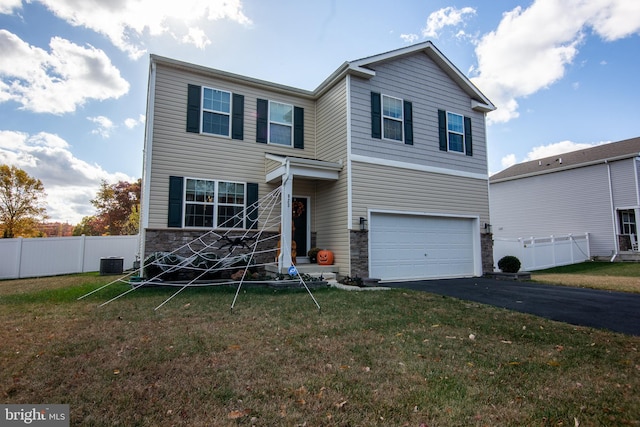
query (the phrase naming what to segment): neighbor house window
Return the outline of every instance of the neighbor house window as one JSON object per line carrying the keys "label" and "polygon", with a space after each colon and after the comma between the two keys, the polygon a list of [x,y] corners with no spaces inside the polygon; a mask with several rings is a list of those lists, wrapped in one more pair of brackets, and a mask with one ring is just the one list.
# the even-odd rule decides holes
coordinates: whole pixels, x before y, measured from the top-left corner
{"label": "neighbor house window", "polygon": [[634,210],[619,210],[620,220],[621,235],[629,235],[633,234],[633,235],[637,234],[635,212]]}
{"label": "neighbor house window", "polygon": [[399,141],[403,141],[403,102],[401,99],[393,98],[382,94],[383,138]]}
{"label": "neighbor house window", "polygon": [[293,105],[270,101],[269,106],[269,143],[290,146],[292,145],[293,125]]}
{"label": "neighbor house window", "polygon": [[226,228],[244,228],[245,191],[245,184],[219,181],[191,179],[187,178],[185,189],[185,217],[184,226],[189,227]]}
{"label": "neighbor house window", "polygon": [[231,128],[230,124],[231,120],[231,92],[203,87],[202,114],[202,132],[229,137]]}

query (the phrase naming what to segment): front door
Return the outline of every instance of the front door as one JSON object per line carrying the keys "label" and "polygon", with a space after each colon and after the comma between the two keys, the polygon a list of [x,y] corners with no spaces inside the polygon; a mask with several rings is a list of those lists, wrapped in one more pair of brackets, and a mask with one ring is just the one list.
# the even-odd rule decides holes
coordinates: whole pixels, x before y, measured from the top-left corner
{"label": "front door", "polygon": [[309,236],[309,209],[308,211],[309,203],[308,198],[304,197],[293,197],[293,224],[295,228],[293,235],[293,239],[296,243],[297,248],[296,253],[296,257],[306,257],[309,249],[308,234]]}

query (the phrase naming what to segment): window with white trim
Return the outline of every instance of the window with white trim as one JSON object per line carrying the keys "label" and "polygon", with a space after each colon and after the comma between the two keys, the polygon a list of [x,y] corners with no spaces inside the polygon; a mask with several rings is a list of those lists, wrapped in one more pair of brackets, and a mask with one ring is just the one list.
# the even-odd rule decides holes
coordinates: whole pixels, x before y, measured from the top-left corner
{"label": "window with white trim", "polygon": [[185,211],[184,223],[185,227],[226,228],[244,228],[245,218],[245,183],[193,179],[187,178],[185,185]]}
{"label": "window with white trim", "polygon": [[636,210],[630,209],[626,210],[619,210],[620,222],[620,230],[622,235],[626,235],[637,234],[635,211]]}
{"label": "window with white trim", "polygon": [[204,87],[202,94],[202,132],[212,134],[230,137],[231,107],[231,92],[224,91],[211,88]]}
{"label": "window with white trim", "polygon": [[465,152],[464,129],[464,117],[459,114],[447,112],[447,129],[448,151],[451,151],[463,153]]}
{"label": "window with white trim", "polygon": [[383,138],[399,141],[403,141],[403,100],[401,99],[391,97],[383,94],[382,97],[382,107],[383,129]]}
{"label": "window with white trim", "polygon": [[269,143],[287,146],[292,146],[293,136],[293,105],[270,101],[269,104]]}

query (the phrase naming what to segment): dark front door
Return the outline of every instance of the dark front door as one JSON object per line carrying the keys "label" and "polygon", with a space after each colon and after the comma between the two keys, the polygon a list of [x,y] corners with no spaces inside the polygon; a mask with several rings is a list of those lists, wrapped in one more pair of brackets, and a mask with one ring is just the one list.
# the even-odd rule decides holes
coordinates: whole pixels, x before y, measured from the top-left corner
{"label": "dark front door", "polygon": [[[293,224],[295,228],[293,235],[293,239],[296,243],[297,249],[296,253],[297,257],[303,257],[307,256],[308,246],[308,214],[309,216],[308,207],[308,198],[303,198],[293,197],[293,205],[299,209],[294,209],[295,213],[294,212]],[[300,212],[300,214],[296,216],[296,212]],[[298,208],[302,205],[302,209]]]}

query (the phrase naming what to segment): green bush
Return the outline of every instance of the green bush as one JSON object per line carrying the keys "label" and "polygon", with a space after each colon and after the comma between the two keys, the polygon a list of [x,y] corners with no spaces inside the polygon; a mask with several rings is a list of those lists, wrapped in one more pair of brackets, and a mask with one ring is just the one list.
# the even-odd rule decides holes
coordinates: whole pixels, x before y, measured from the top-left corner
{"label": "green bush", "polygon": [[518,258],[514,256],[509,255],[505,256],[499,260],[498,265],[499,269],[503,272],[508,273],[516,273],[520,270],[521,266],[521,262]]}

